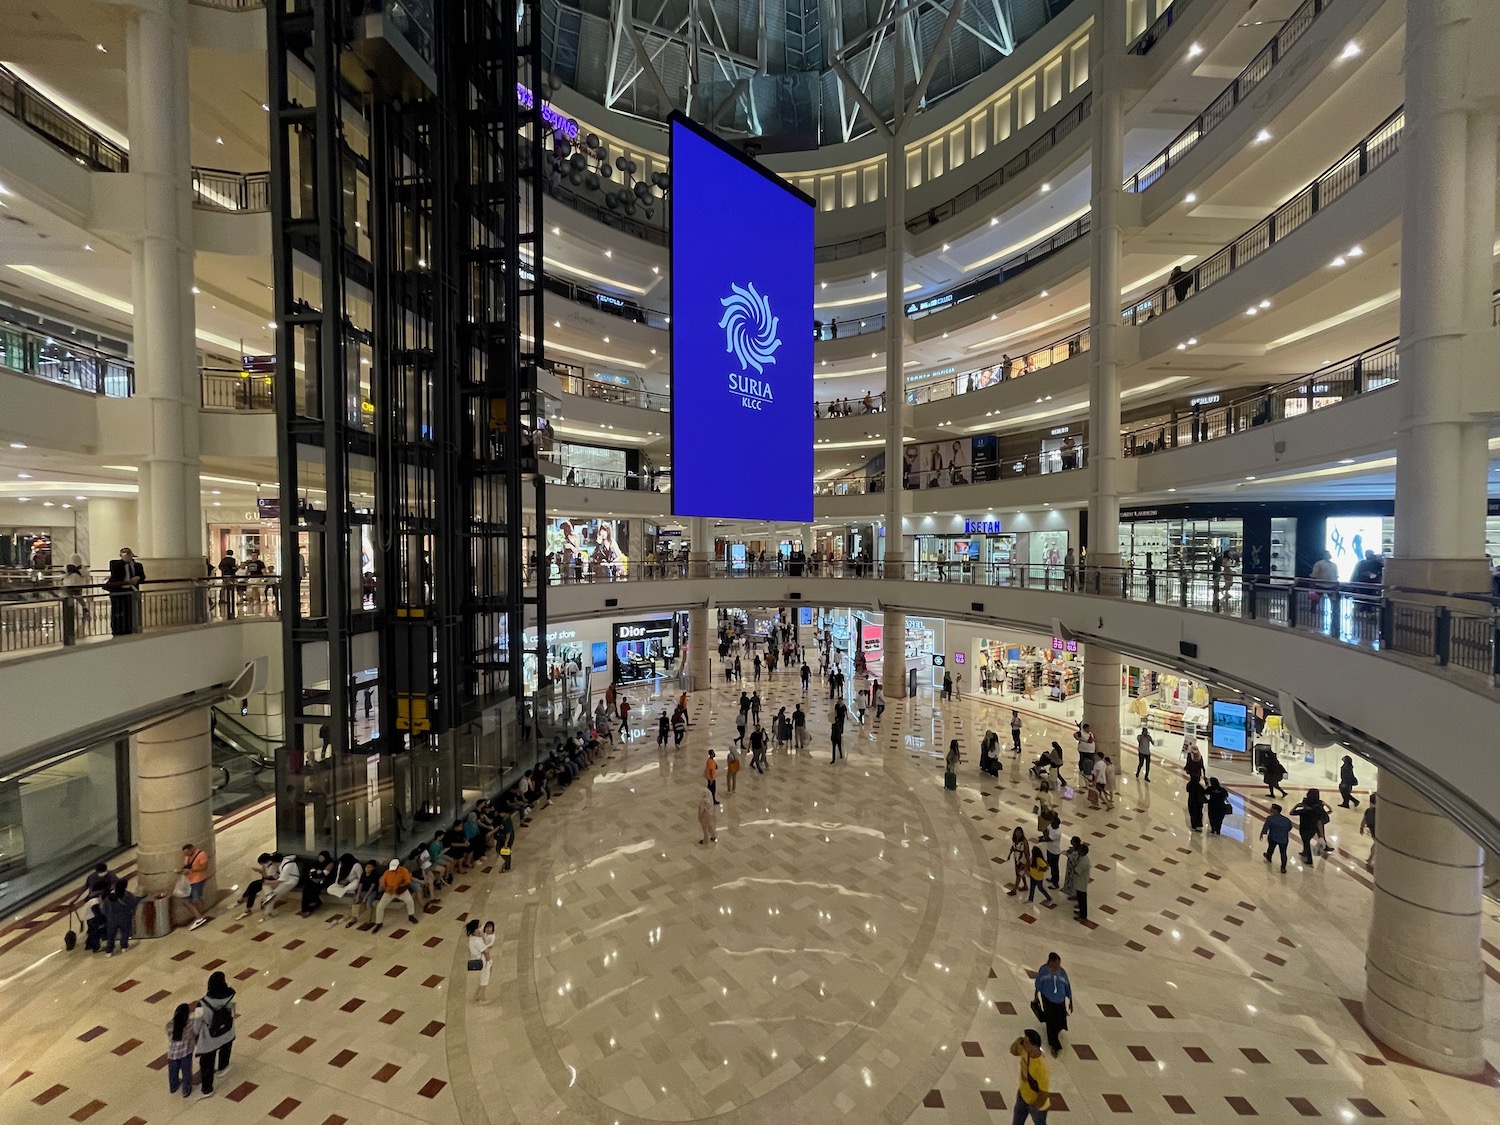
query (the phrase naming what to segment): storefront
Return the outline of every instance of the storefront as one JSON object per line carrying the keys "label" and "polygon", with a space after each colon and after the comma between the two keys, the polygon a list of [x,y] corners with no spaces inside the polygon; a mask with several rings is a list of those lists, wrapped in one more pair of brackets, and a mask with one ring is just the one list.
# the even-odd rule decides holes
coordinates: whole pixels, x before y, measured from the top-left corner
{"label": "storefront", "polygon": [[[1050,643],[1039,643],[1041,638],[1013,635],[999,638],[977,637],[973,649],[974,671],[972,676],[973,686],[983,694],[1001,695],[1007,692],[1021,699],[1064,703],[1080,695],[1082,680],[1082,655],[1079,642],[1052,637]],[[961,649],[954,653],[955,661],[962,653]]]}
{"label": "storefront", "polygon": [[612,626],[612,649],[614,656],[614,678],[616,682],[628,683],[676,673],[676,656],[687,635],[687,614],[683,612],[649,619],[615,622]]}
{"label": "storefront", "polygon": [[15,906],[76,877],[99,861],[132,844],[129,751],[129,739],[105,741],[0,775],[0,914],[10,914]]}
{"label": "storefront", "polygon": [[1036,513],[1019,512],[1003,518],[993,513],[970,515],[904,517],[902,527],[911,540],[909,557],[917,562],[924,577],[938,578],[938,562],[943,562],[943,578],[959,581],[971,580],[994,584],[1015,584],[1041,582],[1050,569],[1053,580],[1061,581],[1064,560],[1071,541],[1076,512],[1051,509]]}

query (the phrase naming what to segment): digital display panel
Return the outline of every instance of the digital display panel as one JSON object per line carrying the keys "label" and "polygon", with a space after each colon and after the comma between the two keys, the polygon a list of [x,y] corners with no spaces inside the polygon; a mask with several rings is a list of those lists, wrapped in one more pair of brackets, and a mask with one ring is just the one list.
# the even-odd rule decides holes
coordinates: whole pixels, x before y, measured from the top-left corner
{"label": "digital display panel", "polygon": [[1340,581],[1351,581],[1355,565],[1363,559],[1366,551],[1382,552],[1383,519],[1378,516],[1343,516],[1329,518],[1326,522],[1325,546],[1337,568]]}
{"label": "digital display panel", "polygon": [[[670,138],[671,318],[673,514],[683,516],[806,522],[813,520],[813,201],[677,114],[672,117]],[[744,478],[735,451],[755,449],[755,471]]]}
{"label": "digital display panel", "polygon": [[1211,719],[1211,743],[1214,748],[1244,753],[1247,749],[1247,707],[1243,704],[1219,700],[1212,702]]}

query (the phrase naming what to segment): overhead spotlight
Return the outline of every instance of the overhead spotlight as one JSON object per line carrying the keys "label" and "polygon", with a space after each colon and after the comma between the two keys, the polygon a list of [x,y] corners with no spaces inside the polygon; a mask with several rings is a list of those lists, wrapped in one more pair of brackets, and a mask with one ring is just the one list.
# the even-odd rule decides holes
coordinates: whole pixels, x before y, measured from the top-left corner
{"label": "overhead spotlight", "polygon": [[191,287],[191,292],[193,295],[197,295],[201,294],[201,289],[196,285]]}
{"label": "overhead spotlight", "polygon": [[872,280],[876,278],[876,271],[871,270],[869,276]]}
{"label": "overhead spotlight", "polygon": [[612,249],[605,249],[605,258],[612,258]]}
{"label": "overhead spotlight", "polygon": [[108,53],[108,51],[104,44],[100,43],[96,43],[96,50],[101,53]]}
{"label": "overhead spotlight", "polygon": [[1185,351],[1187,347],[1187,343],[1179,342],[1176,346],[1176,350],[1181,351]]}
{"label": "overhead spotlight", "polygon": [[216,136],[215,143],[222,146],[224,143],[222,136]]}
{"label": "overhead spotlight", "polygon": [[1045,182],[1041,185],[1040,190],[1042,193],[1046,193],[1050,192],[1051,188],[1050,183],[1045,183]]}
{"label": "overhead spotlight", "polygon": [[1265,129],[1261,129],[1254,138],[1254,143],[1259,144],[1263,144],[1269,142],[1272,138],[1271,133]]}
{"label": "overhead spotlight", "polygon": [[1360,47],[1356,42],[1351,40],[1347,43],[1338,57],[1338,61],[1343,61],[1354,58],[1360,55],[1362,51]]}
{"label": "overhead spotlight", "polygon": [[1256,307],[1252,306],[1246,309],[1246,315],[1252,317],[1258,315],[1258,310]]}
{"label": "overhead spotlight", "polygon": [[1346,258],[1358,258],[1363,256],[1363,250],[1361,246],[1356,245],[1346,252]]}
{"label": "overhead spotlight", "polygon": [[943,252],[947,252],[950,248],[950,244],[944,243],[942,248]]}
{"label": "overhead spotlight", "polygon": [[1189,46],[1187,53],[1187,58],[1191,60],[1199,57],[1204,53],[1204,49],[1199,43],[1195,42]]}
{"label": "overhead spotlight", "polygon": [[1196,338],[1190,337],[1187,341],[1187,346],[1197,346],[1198,342]]}
{"label": "overhead spotlight", "polygon": [[821,289],[826,290],[829,284],[825,281],[820,283]]}
{"label": "overhead spotlight", "polygon": [[1269,299],[1263,299],[1259,302],[1258,307],[1263,310],[1271,308],[1271,303]]}
{"label": "overhead spotlight", "polygon": [[1195,192],[1188,192],[1184,198],[1184,202],[1188,204],[1192,204],[1196,203],[1198,198]]}
{"label": "overhead spotlight", "polygon": [[24,443],[16,442],[9,443],[11,449],[23,450],[29,447]]}
{"label": "overhead spotlight", "polygon": [[659,266],[653,266],[652,269],[653,274],[659,275],[660,271]]}
{"label": "overhead spotlight", "polygon": [[1331,266],[1335,268],[1341,268],[1347,264],[1346,259],[1341,255],[1332,260]]}
{"label": "overhead spotlight", "polygon": [[998,217],[992,217],[990,221],[990,226],[997,226],[999,222]]}
{"label": "overhead spotlight", "polygon": [[560,227],[555,225],[552,229],[552,233],[555,235],[560,235]]}
{"label": "overhead spotlight", "polygon": [[1049,295],[1049,290],[1043,289],[1040,293],[1040,298],[1047,298]]}

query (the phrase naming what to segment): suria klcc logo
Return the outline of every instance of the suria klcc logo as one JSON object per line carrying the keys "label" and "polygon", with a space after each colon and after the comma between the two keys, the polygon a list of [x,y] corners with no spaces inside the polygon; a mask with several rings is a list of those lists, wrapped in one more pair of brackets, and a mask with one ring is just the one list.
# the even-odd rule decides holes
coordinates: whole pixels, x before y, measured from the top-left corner
{"label": "suria klcc logo", "polygon": [[740,397],[743,408],[759,411],[764,404],[773,402],[771,383],[766,380],[750,376],[748,372],[753,370],[757,376],[763,374],[765,367],[776,362],[774,353],[781,347],[778,318],[772,315],[768,300],[757,291],[752,282],[743,287],[731,283],[731,294],[720,301],[725,310],[719,326],[726,333],[726,351],[734,354],[744,374],[729,374],[729,390]]}

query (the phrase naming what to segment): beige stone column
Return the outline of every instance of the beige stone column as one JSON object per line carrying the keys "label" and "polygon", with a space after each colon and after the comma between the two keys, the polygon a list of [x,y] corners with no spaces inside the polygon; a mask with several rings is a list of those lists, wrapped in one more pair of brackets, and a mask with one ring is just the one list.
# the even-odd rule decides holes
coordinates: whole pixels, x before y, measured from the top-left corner
{"label": "beige stone column", "polygon": [[210,875],[203,899],[210,904],[216,896],[217,888],[212,809],[212,776],[209,708],[199,708],[154,725],[138,733],[133,739],[134,787],[138,818],[137,826],[139,889],[145,894],[171,893],[182,866],[182,845],[191,843],[210,853]]}
{"label": "beige stone column", "polygon": [[907,680],[904,648],[905,644],[906,619],[904,614],[887,610],[883,613],[882,630],[882,664],[883,674],[882,687],[887,700],[907,698]]}
{"label": "beige stone column", "polygon": [[1375,858],[1375,898],[1367,949],[1365,1006],[1366,1028],[1385,1044],[1418,1063],[1449,1074],[1472,1076],[1484,1071],[1484,976],[1481,949],[1483,851],[1452,820],[1388,770],[1380,771]]}

